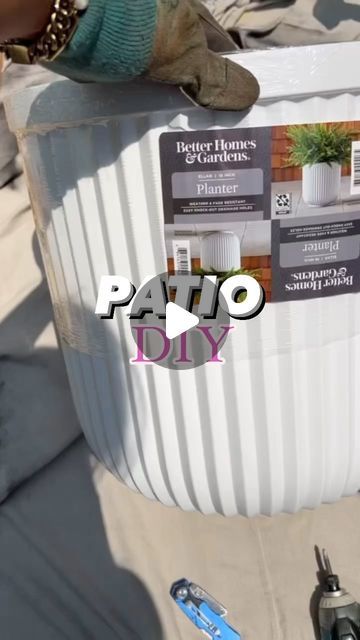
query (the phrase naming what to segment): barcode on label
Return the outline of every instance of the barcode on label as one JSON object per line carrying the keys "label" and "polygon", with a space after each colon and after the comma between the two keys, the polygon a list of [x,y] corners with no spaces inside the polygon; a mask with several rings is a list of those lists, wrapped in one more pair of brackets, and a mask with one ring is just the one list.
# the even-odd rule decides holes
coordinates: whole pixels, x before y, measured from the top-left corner
{"label": "barcode on label", "polygon": [[173,243],[174,270],[179,273],[184,272],[191,272],[191,259],[190,240],[174,240]]}
{"label": "barcode on label", "polygon": [[356,141],[352,143],[352,155],[351,178],[351,194],[355,195],[360,194],[360,141]]}

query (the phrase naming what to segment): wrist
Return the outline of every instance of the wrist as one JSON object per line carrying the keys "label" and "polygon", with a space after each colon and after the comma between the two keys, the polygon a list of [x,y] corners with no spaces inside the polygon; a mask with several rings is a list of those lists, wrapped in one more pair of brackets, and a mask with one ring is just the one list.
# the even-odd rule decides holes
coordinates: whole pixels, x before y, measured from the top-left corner
{"label": "wrist", "polygon": [[[88,4],[88,0],[49,0],[51,4],[51,10],[44,26],[38,29],[34,35],[30,36],[29,23],[27,23],[27,36],[12,38],[0,44],[0,51],[5,52],[6,57],[17,63],[24,64],[33,64],[41,62],[49,62],[54,60],[66,47],[73,36],[77,28],[80,16],[85,13]],[[33,20],[32,24],[34,28],[36,24],[44,23],[45,12],[42,12],[40,21]],[[22,32],[17,28],[17,33]]]}

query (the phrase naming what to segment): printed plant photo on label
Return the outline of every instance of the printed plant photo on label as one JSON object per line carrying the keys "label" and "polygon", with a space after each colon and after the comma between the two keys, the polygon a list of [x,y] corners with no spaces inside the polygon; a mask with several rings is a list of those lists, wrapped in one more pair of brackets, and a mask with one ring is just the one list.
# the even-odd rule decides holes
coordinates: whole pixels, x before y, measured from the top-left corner
{"label": "printed plant photo on label", "polygon": [[277,219],[284,216],[296,217],[353,211],[360,205],[360,122],[347,122],[345,123],[322,123],[276,127],[272,128],[272,218]]}

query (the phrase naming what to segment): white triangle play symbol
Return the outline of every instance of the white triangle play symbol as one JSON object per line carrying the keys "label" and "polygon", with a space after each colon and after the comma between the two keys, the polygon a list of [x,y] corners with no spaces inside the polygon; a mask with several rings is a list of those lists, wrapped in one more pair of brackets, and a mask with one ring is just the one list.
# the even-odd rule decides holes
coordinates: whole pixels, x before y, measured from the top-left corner
{"label": "white triangle play symbol", "polygon": [[181,307],[175,303],[169,302],[166,306],[166,335],[168,339],[173,339],[191,329],[199,324],[199,318]]}

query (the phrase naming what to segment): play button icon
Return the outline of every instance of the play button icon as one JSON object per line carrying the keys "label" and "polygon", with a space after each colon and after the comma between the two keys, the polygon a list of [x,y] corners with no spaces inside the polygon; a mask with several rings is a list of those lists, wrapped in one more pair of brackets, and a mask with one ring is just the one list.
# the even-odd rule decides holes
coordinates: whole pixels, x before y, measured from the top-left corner
{"label": "play button icon", "polygon": [[[192,294],[193,299],[186,303],[186,294],[188,290],[188,275],[181,274],[175,288],[171,280],[171,275],[166,272],[149,279],[146,283],[148,294],[143,300],[143,305],[151,307],[159,299],[166,301],[162,308],[162,312],[156,312],[153,307],[149,312],[139,314],[138,318],[130,318],[131,331],[137,348],[134,357],[130,358],[131,364],[153,364],[167,369],[179,371],[193,369],[208,363],[217,361],[217,353],[221,362],[223,349],[233,323],[226,308],[218,304],[214,310],[216,316],[212,317],[201,315],[200,310],[203,284],[200,280],[200,287],[199,291],[195,288]],[[211,292],[208,287],[207,293]]]}
{"label": "play button icon", "polygon": [[188,331],[198,325],[200,321],[198,317],[174,303],[170,302],[166,306],[166,337],[171,340]]}

